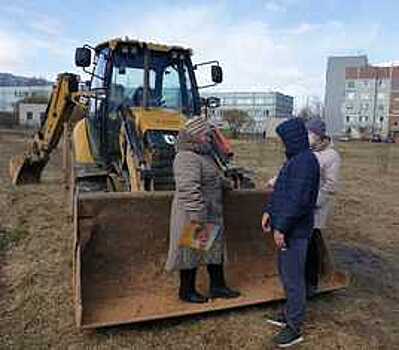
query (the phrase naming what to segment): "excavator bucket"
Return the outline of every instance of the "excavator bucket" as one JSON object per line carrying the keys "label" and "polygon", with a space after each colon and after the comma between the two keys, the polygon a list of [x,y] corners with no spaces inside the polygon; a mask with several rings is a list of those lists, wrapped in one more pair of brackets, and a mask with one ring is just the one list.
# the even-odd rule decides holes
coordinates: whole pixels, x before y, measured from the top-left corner
{"label": "excavator bucket", "polygon": [[19,185],[28,184],[39,183],[42,172],[47,163],[47,159],[40,159],[34,160],[31,156],[23,154],[25,155],[19,155],[15,157],[10,160],[10,174],[13,185]]}
{"label": "excavator bucket", "polygon": [[[242,293],[240,298],[227,300],[217,299],[205,304],[190,304],[179,301],[177,297],[178,280],[176,274],[165,273],[164,269],[168,248],[169,217],[172,194],[168,192],[114,193],[84,193],[75,198],[75,216],[74,284],[75,306],[77,325],[82,328],[92,328],[162,319],[258,304],[285,298],[278,277],[276,263],[276,250],[270,234],[266,235],[260,231],[260,214],[268,195],[266,192],[251,190],[232,191],[225,197],[225,234],[227,250],[226,277],[229,285]],[[329,291],[348,286],[348,277],[344,274],[333,270],[331,265],[322,279],[320,291]],[[206,294],[208,282],[206,269],[199,270],[198,289]]]}

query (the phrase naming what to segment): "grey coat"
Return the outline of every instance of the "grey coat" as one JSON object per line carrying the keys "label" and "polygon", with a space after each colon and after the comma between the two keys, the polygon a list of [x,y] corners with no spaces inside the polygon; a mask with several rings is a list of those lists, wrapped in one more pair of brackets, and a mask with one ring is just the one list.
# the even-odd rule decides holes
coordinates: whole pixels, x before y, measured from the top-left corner
{"label": "grey coat", "polygon": [[223,181],[219,169],[214,161],[207,151],[199,149],[194,145],[192,141],[180,137],[178,145],[178,151],[174,163],[174,173],[176,184],[176,189],[172,205],[170,223],[170,237],[168,258],[165,267],[167,271],[196,268],[200,263],[209,264],[221,264],[223,261],[224,246],[222,229],[217,238],[208,252],[202,253],[190,248],[183,248],[178,246],[178,242],[181,236],[184,226],[191,221],[204,222],[211,222],[220,225],[223,229]]}
{"label": "grey coat", "polygon": [[314,227],[320,229],[326,228],[328,216],[330,214],[332,205],[332,198],[339,189],[339,177],[341,161],[339,154],[333,147],[329,146],[323,150],[313,152],[318,159],[320,166],[320,185],[317,203],[315,213],[315,220]]}

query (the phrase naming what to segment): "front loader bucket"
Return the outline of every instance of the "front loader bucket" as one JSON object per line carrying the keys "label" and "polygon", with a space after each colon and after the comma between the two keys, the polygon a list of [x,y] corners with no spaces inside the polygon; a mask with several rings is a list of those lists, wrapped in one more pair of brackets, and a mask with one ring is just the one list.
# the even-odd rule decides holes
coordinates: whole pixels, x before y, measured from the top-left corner
{"label": "front loader bucket", "polygon": [[17,156],[11,159],[9,169],[12,182],[13,185],[19,185],[28,184],[39,183],[42,172],[47,163],[47,159],[43,159],[33,160],[31,157],[24,154],[24,155]]}
{"label": "front loader bucket", "polygon": [[[76,316],[78,327],[91,328],[161,319],[258,304],[285,298],[277,275],[275,246],[270,235],[263,234],[260,229],[260,215],[267,197],[266,192],[254,191],[234,191],[225,196],[225,216],[227,251],[226,276],[229,286],[240,291],[243,295],[236,299],[224,300],[218,299],[205,304],[189,304],[179,301],[177,297],[178,280],[176,274],[165,273],[164,269],[168,248],[169,217],[172,194],[163,192],[141,193],[102,193],[80,194],[75,203],[75,229],[74,280]],[[349,283],[346,275],[330,271],[322,280],[321,291],[328,291],[344,287]],[[201,268],[199,272],[198,289],[206,294],[208,281],[205,269]]]}

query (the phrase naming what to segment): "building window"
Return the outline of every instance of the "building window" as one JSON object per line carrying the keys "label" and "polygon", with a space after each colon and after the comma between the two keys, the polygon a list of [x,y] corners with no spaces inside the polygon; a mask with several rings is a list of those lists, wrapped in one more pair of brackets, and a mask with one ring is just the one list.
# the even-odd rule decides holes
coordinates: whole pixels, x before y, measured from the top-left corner
{"label": "building window", "polygon": [[264,104],[264,102],[265,102],[263,97],[256,97],[255,102],[255,104],[260,105]]}
{"label": "building window", "polygon": [[366,110],[368,110],[369,106],[369,103],[363,103],[365,104],[361,104],[360,108]]}
{"label": "building window", "polygon": [[368,122],[368,118],[369,120],[368,116],[365,116],[365,121]]}
{"label": "building window", "polygon": [[347,88],[353,89],[354,87],[355,89],[355,82],[353,81],[348,81],[347,84]]}
{"label": "building window", "polygon": [[364,80],[363,82],[364,86],[368,87],[367,86],[369,85],[369,81],[368,80]]}
{"label": "building window", "polygon": [[355,98],[355,93],[353,92],[348,92],[347,95],[347,99],[352,100]]}
{"label": "building window", "polygon": [[384,117],[380,117],[380,122],[383,123],[384,121]]}
{"label": "building window", "polygon": [[237,100],[237,104],[241,105],[245,104],[247,105],[251,105],[252,103],[252,99],[250,98],[240,98]]}
{"label": "building window", "polygon": [[353,105],[351,104],[347,104],[346,107],[347,110],[353,110]]}
{"label": "building window", "polygon": [[359,118],[359,122],[362,122],[363,121],[363,117],[361,115]]}
{"label": "building window", "polygon": [[31,112],[27,112],[26,115],[26,119],[28,120],[32,120],[33,118],[33,113]]}
{"label": "building window", "polygon": [[349,123],[350,121],[350,116],[346,116],[346,122]]}
{"label": "building window", "polygon": [[378,84],[380,87],[384,87],[385,85],[384,81],[383,80],[379,80]]}
{"label": "building window", "polygon": [[370,99],[370,97],[369,93],[362,93],[361,95],[361,99],[366,100]]}
{"label": "building window", "polygon": [[384,105],[380,105],[382,104],[378,105],[378,110],[383,111],[384,109]]}

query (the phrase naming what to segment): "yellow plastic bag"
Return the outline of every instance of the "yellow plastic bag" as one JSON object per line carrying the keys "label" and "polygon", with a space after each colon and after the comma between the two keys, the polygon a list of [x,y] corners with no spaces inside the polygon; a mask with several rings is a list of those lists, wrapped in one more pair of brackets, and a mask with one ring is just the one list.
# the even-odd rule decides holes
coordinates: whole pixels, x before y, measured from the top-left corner
{"label": "yellow plastic bag", "polygon": [[219,234],[222,226],[211,223],[207,223],[203,224],[194,222],[191,222],[184,227],[179,243],[179,247],[186,247],[203,251],[208,251]]}

